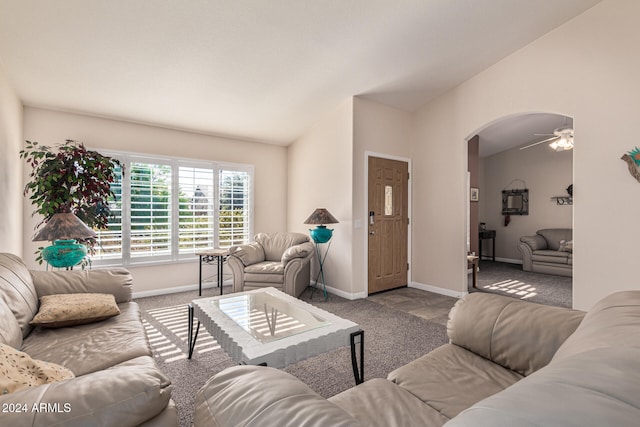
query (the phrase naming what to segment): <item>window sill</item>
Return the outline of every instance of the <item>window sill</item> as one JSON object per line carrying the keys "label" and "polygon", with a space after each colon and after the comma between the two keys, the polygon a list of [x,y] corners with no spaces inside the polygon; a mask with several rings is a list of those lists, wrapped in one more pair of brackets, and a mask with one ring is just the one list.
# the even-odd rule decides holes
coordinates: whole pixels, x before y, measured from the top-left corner
{"label": "window sill", "polygon": [[199,257],[193,254],[193,258],[183,258],[175,260],[166,259],[160,260],[147,260],[125,264],[121,262],[104,260],[98,261],[92,261],[91,266],[93,268],[101,269],[118,268],[126,268],[149,267],[165,265],[188,264],[196,263],[199,261]]}

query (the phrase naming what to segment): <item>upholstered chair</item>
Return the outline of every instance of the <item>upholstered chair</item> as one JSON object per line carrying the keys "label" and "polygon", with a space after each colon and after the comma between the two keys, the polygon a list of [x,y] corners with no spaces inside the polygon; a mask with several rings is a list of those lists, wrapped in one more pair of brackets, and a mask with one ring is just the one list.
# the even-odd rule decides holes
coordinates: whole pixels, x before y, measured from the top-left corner
{"label": "upholstered chair", "polygon": [[274,287],[297,298],[310,284],[310,262],[314,254],[314,246],[307,235],[299,233],[259,233],[254,237],[254,241],[248,244],[230,247],[227,262],[233,274],[233,292],[237,292],[268,287]]}

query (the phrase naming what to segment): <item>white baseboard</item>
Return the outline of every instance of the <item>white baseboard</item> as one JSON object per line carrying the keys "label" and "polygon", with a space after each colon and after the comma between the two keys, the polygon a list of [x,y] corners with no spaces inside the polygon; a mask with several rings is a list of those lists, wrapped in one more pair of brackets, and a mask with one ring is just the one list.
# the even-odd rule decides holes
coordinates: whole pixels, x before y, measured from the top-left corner
{"label": "white baseboard", "polygon": [[[193,291],[197,291],[199,287],[198,284],[192,284],[190,285],[186,285],[175,287],[158,289],[146,291],[133,292],[132,296],[135,300],[135,298],[139,298],[155,296],[164,295],[183,292]],[[207,282],[203,284],[202,289],[208,289],[212,288],[217,287],[217,283]],[[228,286],[232,284],[232,280],[228,279],[223,282],[224,286]]]}
{"label": "white baseboard", "polygon": [[459,292],[439,287],[430,285],[423,284],[416,282],[410,282],[409,287],[431,292],[438,294],[452,297],[457,298],[461,298],[469,293],[467,292]]}
{"label": "white baseboard", "polygon": [[498,262],[501,262],[513,264],[520,264],[520,266],[523,262],[522,260],[518,259],[500,258],[496,258],[497,263]]}
{"label": "white baseboard", "polygon": [[[193,284],[191,285],[186,285],[175,287],[145,291],[133,292],[133,298],[139,298],[163,295],[191,291],[198,291],[198,284]],[[328,286],[326,286],[327,292],[349,300],[353,300],[365,298],[368,296],[367,292],[351,293],[335,288]],[[218,285],[207,281],[207,283],[203,284],[203,289],[215,288]],[[232,279],[224,280],[224,286],[230,286],[232,283]],[[322,292],[323,288],[322,284],[318,283],[318,291]]]}
{"label": "white baseboard", "polygon": [[[164,295],[183,292],[194,291],[198,291],[198,283],[189,285],[145,291],[133,292],[133,298],[139,298]],[[416,282],[412,282],[407,286],[414,288],[456,298],[461,298],[469,292],[458,292],[435,286],[423,284]],[[333,287],[327,286],[327,292],[349,300],[363,299],[368,297],[368,291],[353,293],[344,291]],[[202,289],[209,289],[218,286],[210,282],[204,283]],[[230,286],[233,280],[229,279],[224,282],[225,286]],[[323,288],[320,282],[317,291],[322,292]]]}
{"label": "white baseboard", "polygon": [[[427,285],[415,282],[411,282],[408,286],[409,287],[431,292],[438,294],[457,298],[461,298],[469,293],[467,292],[458,292],[430,285]],[[363,299],[368,297],[368,291],[354,293],[350,293],[345,291],[327,286],[326,288],[328,292],[349,300]],[[322,292],[322,283],[318,284],[318,289]]]}
{"label": "white baseboard", "polygon": [[[328,286],[327,285],[326,289],[328,293],[334,294],[341,297],[349,300],[353,300],[365,298],[369,295],[366,291],[364,292],[352,293],[348,292]],[[321,293],[323,289],[323,285],[321,283],[317,283],[317,288]],[[309,286],[314,286],[312,282]]]}

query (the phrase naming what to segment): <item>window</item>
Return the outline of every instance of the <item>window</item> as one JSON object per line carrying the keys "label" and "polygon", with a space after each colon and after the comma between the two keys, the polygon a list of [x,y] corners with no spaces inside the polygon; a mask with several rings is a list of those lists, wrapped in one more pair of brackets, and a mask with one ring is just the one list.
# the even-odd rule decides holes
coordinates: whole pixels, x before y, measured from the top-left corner
{"label": "window", "polygon": [[253,166],[191,161],[184,159],[149,158],[123,153],[107,153],[123,162],[124,172],[117,170],[117,179],[112,185],[115,196],[109,203],[112,213],[107,230],[97,230],[96,254],[91,259],[99,264],[112,264],[117,263],[125,265],[162,261],[174,261],[182,259],[193,259],[193,253],[211,247],[226,247],[249,242],[252,231],[252,192]]}

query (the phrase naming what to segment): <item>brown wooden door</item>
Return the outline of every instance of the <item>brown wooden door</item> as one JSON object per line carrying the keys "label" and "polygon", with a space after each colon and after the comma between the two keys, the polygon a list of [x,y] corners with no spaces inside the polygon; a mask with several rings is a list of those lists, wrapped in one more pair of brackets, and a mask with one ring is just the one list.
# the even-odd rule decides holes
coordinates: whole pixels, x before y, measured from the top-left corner
{"label": "brown wooden door", "polygon": [[407,285],[408,267],[407,251],[408,241],[408,163],[402,161],[385,159],[374,157],[369,157],[368,168],[368,209],[369,213],[368,224],[368,292],[372,293],[395,288]]}

